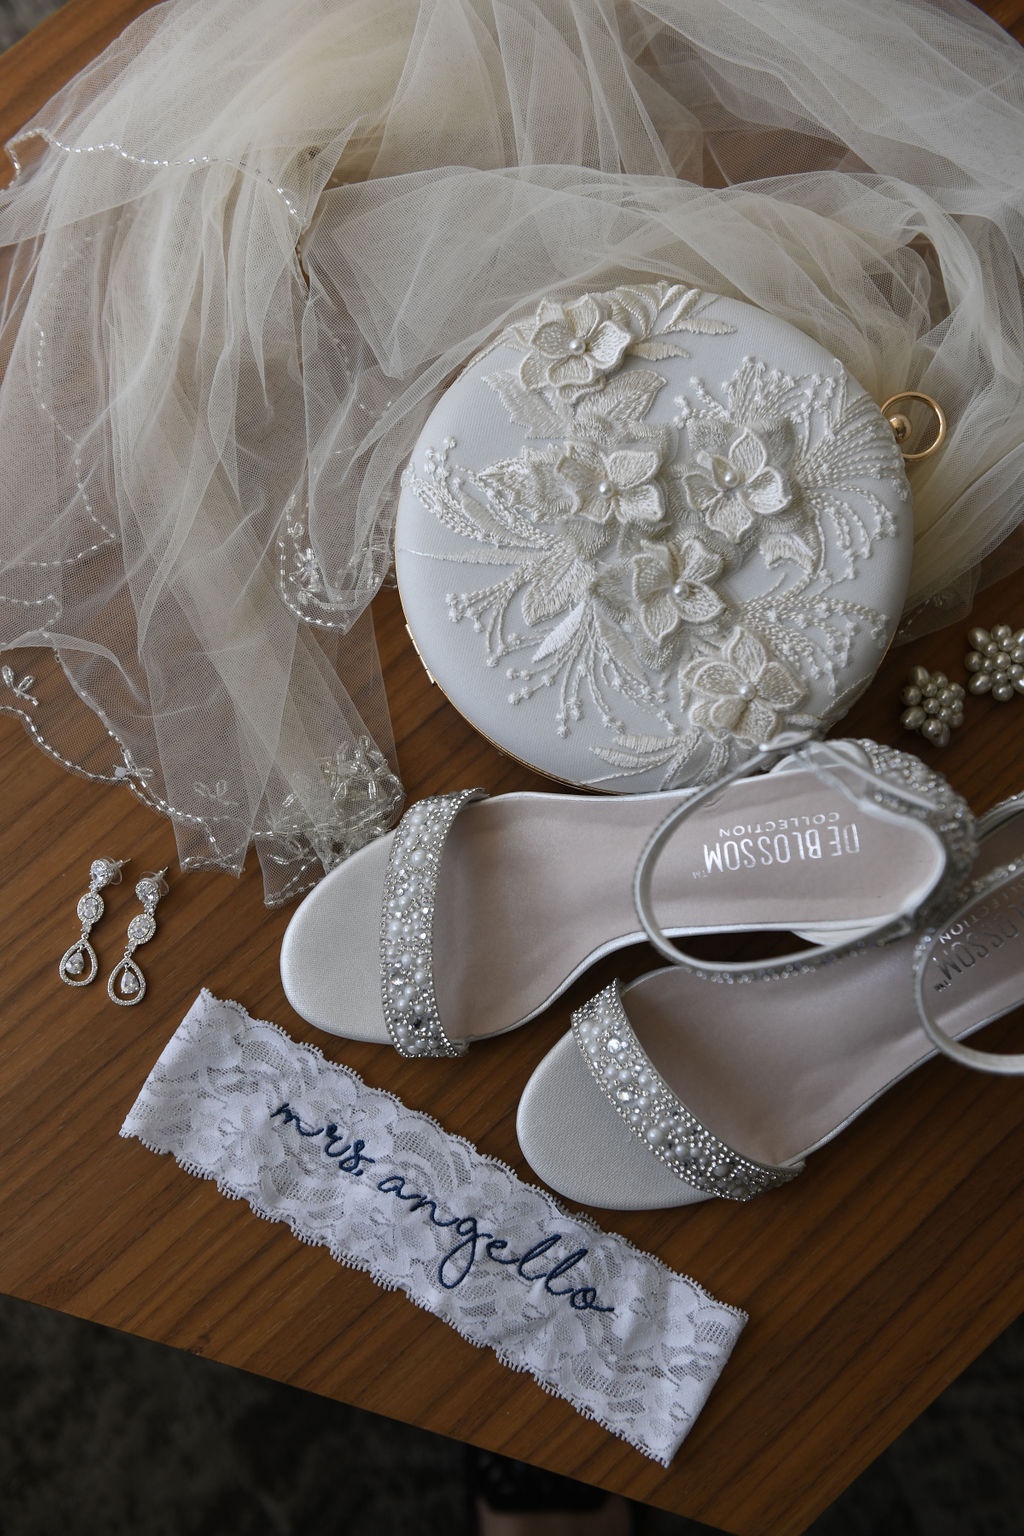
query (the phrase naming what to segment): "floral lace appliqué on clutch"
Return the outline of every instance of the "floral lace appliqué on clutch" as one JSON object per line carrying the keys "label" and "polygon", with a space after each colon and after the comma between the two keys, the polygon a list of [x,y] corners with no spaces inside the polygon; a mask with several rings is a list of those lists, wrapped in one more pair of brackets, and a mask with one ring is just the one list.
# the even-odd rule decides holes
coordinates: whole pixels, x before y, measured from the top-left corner
{"label": "floral lace appliqu\u00e9 on clutch", "polygon": [[[446,594],[449,620],[470,622],[483,638],[479,660],[509,680],[506,704],[520,707],[550,689],[549,730],[564,740],[582,728],[588,751],[608,765],[618,788],[661,788],[713,779],[781,730],[823,728],[874,670],[896,616],[877,607],[881,587],[854,582],[878,544],[897,535],[896,509],[910,502],[901,456],[878,406],[819,348],[821,371],[788,370],[740,348],[766,341],[755,310],[694,288],[664,282],[626,286],[564,304],[545,298],[533,319],[506,327],[468,373],[491,390],[525,440],[519,451],[472,469],[460,455],[484,430],[463,410],[463,432],[422,449],[402,484],[448,537],[427,554],[449,562],[460,587]],[[559,754],[541,758],[512,725],[500,744],[557,775]],[[465,709],[473,697],[467,685],[454,702]],[[702,376],[720,365],[729,375]]]}
{"label": "floral lace appliqu\u00e9 on clutch", "polygon": [[222,1193],[247,1201],[259,1216],[286,1223],[303,1242],[325,1246],[340,1263],[367,1271],[385,1288],[395,1289],[545,1388],[666,1466],[706,1401],[747,1319],[620,1237],[566,1212],[550,1197],[386,1092],[368,1087],[356,1074],[204,989],[158,1060],[120,1132],[172,1156],[189,1172],[215,1180]]}

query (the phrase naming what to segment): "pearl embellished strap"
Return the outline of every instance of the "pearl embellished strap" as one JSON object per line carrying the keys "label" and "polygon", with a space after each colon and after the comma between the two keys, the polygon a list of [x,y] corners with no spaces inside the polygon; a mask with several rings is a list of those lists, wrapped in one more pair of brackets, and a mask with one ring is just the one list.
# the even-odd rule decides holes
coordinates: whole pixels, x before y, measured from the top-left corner
{"label": "pearl embellished strap", "polygon": [[397,1050],[406,1057],[456,1057],[466,1054],[467,1043],[450,1041],[440,1021],[433,984],[433,921],[442,848],[456,815],[469,802],[487,797],[483,789],[470,789],[425,799],[406,812],[395,830],[384,888],[381,928],[381,983],[384,1018]]}
{"label": "pearl embellished strap", "polygon": [[615,982],[573,1015],[572,1030],[584,1058],[602,1092],[636,1137],[683,1182],[705,1194],[746,1202],[765,1191],[789,1182],[804,1168],[803,1162],[789,1166],[765,1165],[741,1155],[709,1131],[668,1086],[647,1055],[630,1024],[623,1005],[619,982]]}

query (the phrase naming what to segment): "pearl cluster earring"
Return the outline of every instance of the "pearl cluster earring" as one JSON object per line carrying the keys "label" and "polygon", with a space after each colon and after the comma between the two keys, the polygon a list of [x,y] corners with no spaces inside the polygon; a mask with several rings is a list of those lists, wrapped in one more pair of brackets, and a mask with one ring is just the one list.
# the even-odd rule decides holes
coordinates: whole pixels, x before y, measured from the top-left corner
{"label": "pearl cluster earring", "polygon": [[924,738],[940,747],[949,743],[951,731],[963,723],[964,687],[951,682],[943,672],[930,673],[923,665],[912,667],[907,684],[902,693],[901,699],[906,708],[901,716],[901,723],[905,729],[919,731]]}
{"label": "pearl cluster earring", "polygon": [[972,648],[965,657],[965,666],[971,675],[967,685],[970,692],[976,695],[991,694],[992,698],[1000,702],[1008,702],[1017,694],[1024,694],[1024,628],[1014,633],[1008,625],[998,624],[989,631],[979,627],[970,629],[968,642]]}
{"label": "pearl cluster earring", "polygon": [[[967,639],[970,648],[965,657],[965,667],[968,674],[967,691],[976,696],[989,696],[997,702],[1007,702],[1024,692],[1024,628],[1015,632],[1007,624],[996,624],[990,630],[977,626],[969,631]],[[912,668],[901,696],[903,711],[899,719],[905,729],[918,732],[927,740],[940,748],[948,743],[951,732],[964,722],[965,688],[938,671],[933,673],[921,665]]]}

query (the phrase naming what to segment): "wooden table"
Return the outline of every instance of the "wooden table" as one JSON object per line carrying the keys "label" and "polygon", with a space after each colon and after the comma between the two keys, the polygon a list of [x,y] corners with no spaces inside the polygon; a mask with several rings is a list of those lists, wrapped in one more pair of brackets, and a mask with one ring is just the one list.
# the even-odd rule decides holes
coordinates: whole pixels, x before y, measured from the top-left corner
{"label": "wooden table", "polygon": [[[0,1287],[6,1292],[533,1462],[746,1536],[797,1536],[1021,1310],[1024,1233],[1023,1087],[936,1062],[917,1072],[814,1159],[802,1179],[748,1207],[714,1202],[680,1213],[597,1214],[599,1219],[750,1313],[748,1329],[701,1418],[669,1472],[656,1466],[416,1308],[291,1237],[116,1132],[156,1057],[203,984],[319,1046],[525,1173],[513,1128],[516,1099],[534,1064],[566,1029],[569,1010],[615,974],[647,969],[649,953],[597,969],[536,1024],[472,1051],[462,1064],[404,1062],[389,1050],[321,1037],[292,1013],[281,992],[276,955],[288,912],[267,913],[254,860],[241,882],[214,873],[175,878],[172,828],[125,793],[71,777],[34,750],[14,719],[0,718],[0,898],[5,946],[0,995]],[[979,811],[1022,786],[1024,705],[969,701],[969,723],[941,755],[900,731],[898,693],[916,661],[961,675],[967,619],[891,654],[843,730],[902,745],[937,763]],[[159,936],[143,954],[151,992],[137,1011],[111,1007],[102,985],[71,993],[56,981],[56,961],[77,932],[73,911],[91,858],[131,855],[131,874],[171,864],[172,891],[159,908]],[[428,684],[407,641],[394,593],[381,594],[375,609],[402,770],[410,797],[476,782],[496,791],[543,786],[479,738]],[[140,0],[75,0],[0,61],[0,130],[6,139],[45,98],[142,7]],[[972,622],[1024,624],[1024,584],[1013,578],[979,596]],[[129,880],[108,901],[119,933],[135,905]],[[1024,37],[1024,7],[1016,0],[991,9]]]}

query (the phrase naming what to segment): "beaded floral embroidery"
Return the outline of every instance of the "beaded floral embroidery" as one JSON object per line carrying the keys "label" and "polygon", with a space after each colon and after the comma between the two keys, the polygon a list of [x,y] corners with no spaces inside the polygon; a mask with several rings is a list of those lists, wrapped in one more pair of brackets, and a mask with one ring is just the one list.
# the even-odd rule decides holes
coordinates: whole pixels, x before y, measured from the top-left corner
{"label": "beaded floral embroidery", "polygon": [[[510,704],[520,704],[549,688],[557,694],[552,727],[564,738],[593,708],[606,736],[590,749],[619,776],[657,772],[663,787],[715,778],[761,742],[784,730],[829,724],[810,708],[810,682],[823,678],[834,698],[857,631],[881,643],[890,628],[886,614],[829,590],[896,529],[880,485],[901,501],[908,496],[901,455],[871,399],[851,396],[844,372],[791,377],[750,356],[716,392],[697,378],[669,424],[651,420],[651,409],[668,380],[649,363],[688,356],[680,337],[734,334],[736,327],[714,313],[722,300],[693,288],[662,282],[624,287],[564,304],[545,299],[532,320],[508,326],[492,345],[523,353],[519,368],[497,370],[485,380],[530,440],[519,454],[474,471],[455,463],[453,438],[425,452],[422,473],[411,465],[402,480],[428,512],[466,543],[465,567],[500,568],[493,581],[448,595],[449,618],[470,621],[482,635],[487,666],[509,660]],[[756,592],[740,594],[730,578],[755,558],[769,573]],[[827,544],[838,546],[841,570],[826,565]],[[620,718],[623,711],[650,721],[643,732]]]}

